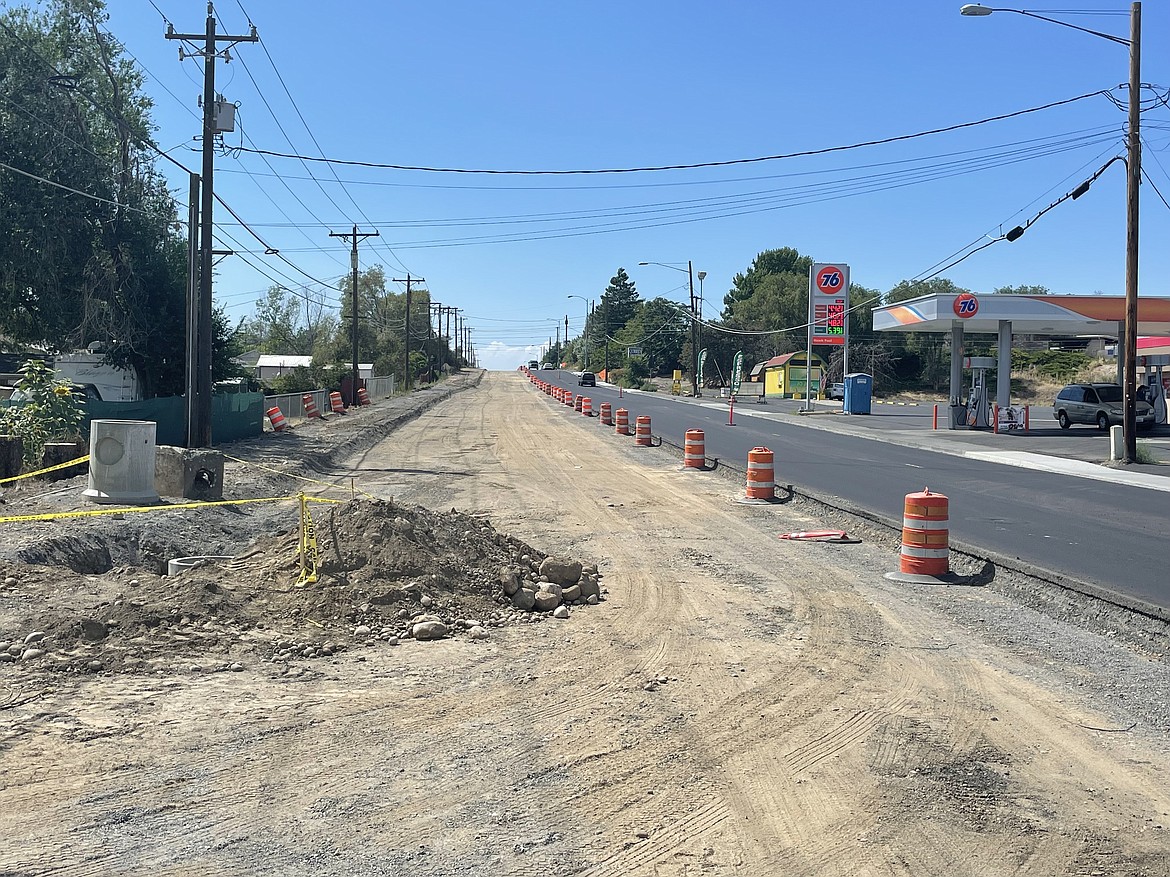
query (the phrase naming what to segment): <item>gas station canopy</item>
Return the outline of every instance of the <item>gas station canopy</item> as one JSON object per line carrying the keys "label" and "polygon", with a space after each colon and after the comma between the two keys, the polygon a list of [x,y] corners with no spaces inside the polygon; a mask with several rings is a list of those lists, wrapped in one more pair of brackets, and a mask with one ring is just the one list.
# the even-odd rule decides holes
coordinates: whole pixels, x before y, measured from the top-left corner
{"label": "gas station canopy", "polygon": [[[1012,334],[1073,336],[1096,335],[1117,337],[1125,319],[1125,298],[1121,296],[1095,296],[984,294],[963,293],[928,295],[873,309],[873,328],[878,331],[930,332],[949,332],[960,326],[967,333],[999,333],[1001,322],[1011,323]],[[1170,298],[1138,298],[1138,335],[1170,335]]]}

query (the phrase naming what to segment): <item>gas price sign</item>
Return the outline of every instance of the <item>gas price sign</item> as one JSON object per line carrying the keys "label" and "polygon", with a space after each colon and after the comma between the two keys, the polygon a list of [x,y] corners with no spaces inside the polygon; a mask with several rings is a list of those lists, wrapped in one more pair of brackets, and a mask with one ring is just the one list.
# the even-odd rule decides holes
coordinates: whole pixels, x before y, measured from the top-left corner
{"label": "gas price sign", "polygon": [[814,263],[810,269],[810,285],[809,332],[811,345],[844,345],[847,314],[849,307],[849,266],[842,264]]}

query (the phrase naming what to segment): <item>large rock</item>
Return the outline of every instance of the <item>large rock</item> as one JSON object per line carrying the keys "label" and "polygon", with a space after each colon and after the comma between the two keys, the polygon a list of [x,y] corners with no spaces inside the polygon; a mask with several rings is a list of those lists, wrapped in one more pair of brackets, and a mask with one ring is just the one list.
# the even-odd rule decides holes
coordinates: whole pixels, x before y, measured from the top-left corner
{"label": "large rock", "polygon": [[417,640],[431,640],[440,639],[448,635],[448,629],[446,625],[439,621],[427,621],[414,624],[412,631],[412,636]]}
{"label": "large rock", "polygon": [[582,596],[580,586],[575,584],[563,588],[561,596],[565,602],[570,602],[578,599]]}
{"label": "large rock", "polygon": [[535,594],[534,601],[534,607],[536,611],[544,612],[554,610],[561,602],[561,598],[559,593],[555,593],[548,591],[540,591]]}
{"label": "large rock", "polygon": [[520,583],[519,574],[514,570],[505,568],[500,571],[499,580],[502,588],[505,594],[510,597],[514,595],[520,588]]}
{"label": "large rock", "polygon": [[548,581],[560,585],[570,585],[576,583],[581,576],[582,566],[581,562],[551,556],[546,558],[540,565],[539,574],[547,577]]}
{"label": "large rock", "polygon": [[600,597],[600,586],[595,578],[588,576],[583,576],[578,585],[580,596],[586,598],[593,596]]}
{"label": "large rock", "polygon": [[519,609],[527,611],[534,608],[536,591],[528,588],[520,588],[511,598],[514,606]]}
{"label": "large rock", "polygon": [[540,584],[537,590],[539,594],[540,592],[552,594],[559,598],[563,598],[563,590],[561,586],[550,582],[545,582]]}

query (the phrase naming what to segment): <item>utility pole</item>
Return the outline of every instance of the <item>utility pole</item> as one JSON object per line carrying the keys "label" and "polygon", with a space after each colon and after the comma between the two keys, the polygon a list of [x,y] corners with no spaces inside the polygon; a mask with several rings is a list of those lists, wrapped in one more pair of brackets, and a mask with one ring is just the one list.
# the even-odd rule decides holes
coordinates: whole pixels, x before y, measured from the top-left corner
{"label": "utility pole", "polygon": [[358,320],[358,293],[359,275],[358,240],[373,236],[380,236],[380,231],[359,234],[356,223],[351,233],[330,233],[329,236],[352,241],[351,258],[352,279],[351,296],[351,330],[352,352],[352,379],[350,391],[350,399],[346,402],[351,406],[359,405],[358,397],[359,377]]}
{"label": "utility pole", "polygon": [[407,392],[411,389],[413,383],[410,366],[410,336],[411,298],[411,285],[414,280],[425,282],[425,278],[412,278],[408,271],[408,275],[405,280],[394,278],[393,282],[406,284],[406,297],[404,339],[404,379],[403,386]]}
{"label": "utility pole", "polygon": [[697,318],[696,301],[691,260],[688,260],[687,269],[688,273],[691,313],[691,340],[692,352],[691,363],[692,397],[699,397],[697,366]]}
{"label": "utility pole", "polygon": [[606,380],[609,381],[609,364],[608,355],[609,351],[608,347],[609,343],[608,304],[608,296],[603,295],[602,299],[603,304],[604,340],[605,344],[604,363],[604,368],[606,375]]}
{"label": "utility pole", "polygon": [[195,421],[188,424],[188,447],[207,447],[211,445],[211,361],[213,313],[212,300],[213,220],[214,190],[213,186],[215,136],[218,130],[218,107],[215,91],[215,61],[218,55],[217,41],[229,43],[222,52],[226,63],[230,59],[229,48],[237,43],[259,41],[254,25],[249,35],[217,35],[213,4],[209,2],[204,34],[179,34],[169,23],[165,38],[179,40],[197,45],[200,39],[205,46],[185,56],[182,46],[179,51],[180,61],[187,57],[203,57],[204,73],[201,194],[201,226],[199,238],[199,291],[197,311],[198,320],[193,332],[196,338],[194,357],[197,361],[193,383],[188,379],[188,395],[194,398],[194,406],[188,401],[189,411]]}

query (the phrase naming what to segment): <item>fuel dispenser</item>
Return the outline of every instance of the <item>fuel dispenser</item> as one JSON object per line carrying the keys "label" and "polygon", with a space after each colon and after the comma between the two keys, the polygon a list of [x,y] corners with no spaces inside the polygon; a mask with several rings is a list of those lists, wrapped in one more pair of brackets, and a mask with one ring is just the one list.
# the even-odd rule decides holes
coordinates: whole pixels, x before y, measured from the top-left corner
{"label": "fuel dispenser", "polygon": [[1166,424],[1168,420],[1168,416],[1166,397],[1166,388],[1170,380],[1170,374],[1164,375],[1163,369],[1170,364],[1170,355],[1155,355],[1138,357],[1138,365],[1144,368],[1144,386],[1146,390],[1145,397],[1154,409],[1155,423],[1159,425]]}
{"label": "fuel dispenser", "polygon": [[996,368],[996,359],[992,357],[965,357],[963,361],[964,368],[971,370],[971,386],[966,407],[966,424],[968,428],[977,429],[990,428],[990,402],[988,394],[986,376],[987,371]]}

